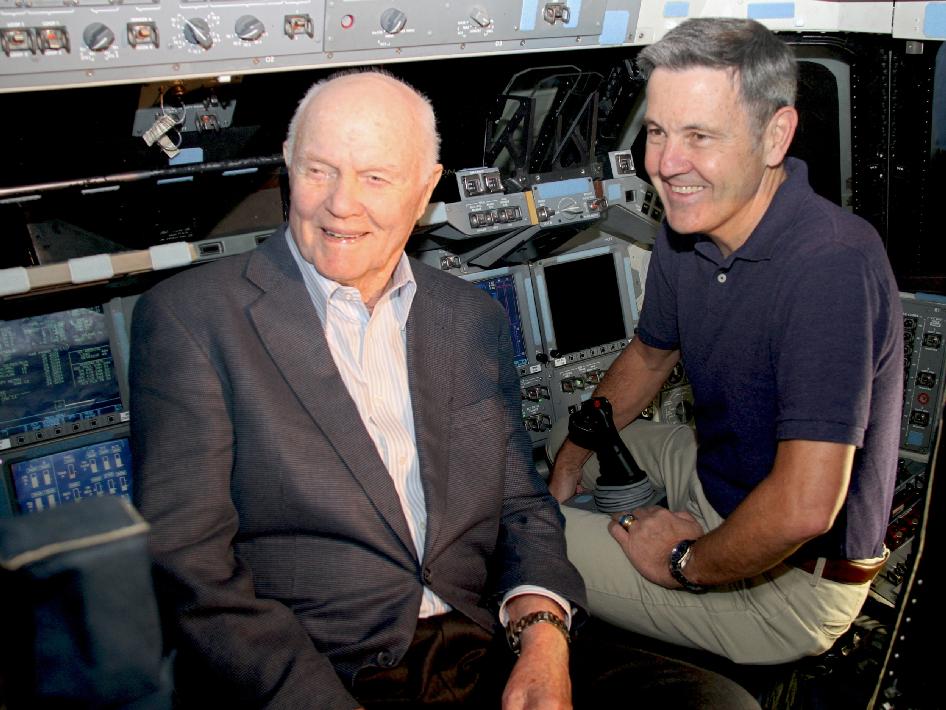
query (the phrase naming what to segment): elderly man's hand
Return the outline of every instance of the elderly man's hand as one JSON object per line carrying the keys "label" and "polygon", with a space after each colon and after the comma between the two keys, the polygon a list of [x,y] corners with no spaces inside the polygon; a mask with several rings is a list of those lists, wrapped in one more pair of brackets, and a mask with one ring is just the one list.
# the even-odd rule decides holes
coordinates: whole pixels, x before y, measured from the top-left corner
{"label": "elderly man's hand", "polygon": [[[503,710],[567,710],[571,708],[571,683],[569,673],[569,653],[568,644],[560,629],[547,622],[532,623],[520,635],[521,653],[508,679],[503,695]],[[508,600],[507,609],[512,620],[517,620],[527,614],[537,611],[549,611],[561,619],[565,619],[564,610],[548,597],[534,594],[523,594]]]}
{"label": "elderly man's hand", "polygon": [[653,583],[669,588],[679,588],[680,584],[673,578],[669,571],[669,555],[675,545],[682,540],[700,538],[704,533],[700,525],[690,513],[684,511],[672,512],[657,505],[633,510],[634,522],[626,529],[616,522],[620,515],[614,515],[615,519],[608,523],[610,533],[619,544],[631,563],[640,574]]}
{"label": "elderly man's hand", "polygon": [[523,650],[510,675],[503,694],[503,710],[566,710],[572,708],[567,643],[559,630],[546,623],[537,623],[523,631]]}

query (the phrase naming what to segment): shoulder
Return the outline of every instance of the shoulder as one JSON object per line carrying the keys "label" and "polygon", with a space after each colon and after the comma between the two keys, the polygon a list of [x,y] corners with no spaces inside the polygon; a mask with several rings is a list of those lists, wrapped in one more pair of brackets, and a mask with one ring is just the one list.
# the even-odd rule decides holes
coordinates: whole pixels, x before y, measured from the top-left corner
{"label": "shoulder", "polygon": [[797,257],[807,267],[842,267],[865,269],[885,278],[890,270],[889,263],[882,239],[876,229],[864,219],[812,192],[810,197],[800,207],[792,237]]}
{"label": "shoulder", "polygon": [[892,333],[899,329],[897,314],[899,306],[898,286],[882,240],[877,231],[864,219],[811,192],[811,197],[799,206],[799,216],[789,232],[783,236],[784,247],[778,261],[780,267],[771,289],[779,306],[786,313],[795,312],[816,321],[832,318],[837,322],[831,327],[846,329],[852,324],[863,324],[866,317],[885,325],[877,332]]}
{"label": "shoulder", "polygon": [[892,274],[884,245],[876,229],[865,219],[814,192],[808,181],[805,162],[789,158],[786,164],[787,180],[780,188],[764,220],[774,232],[771,252],[793,277],[802,277],[813,272],[823,274],[837,269],[873,272],[874,276],[886,280]]}
{"label": "shoulder", "polygon": [[866,259],[886,261],[885,253],[879,234],[871,224],[861,217],[814,192],[807,179],[807,167],[802,160],[789,159],[786,165],[788,178],[771,208],[776,211],[775,222],[788,233],[783,235],[792,246],[792,251],[803,256],[834,253],[851,257],[858,253]]}
{"label": "shoulder", "polygon": [[214,262],[190,267],[157,283],[140,297],[136,311],[141,311],[147,306],[160,306],[177,311],[192,311],[210,308],[212,303],[228,298],[242,278],[250,254],[240,254],[234,256],[226,257]]}
{"label": "shoulder", "polygon": [[209,263],[194,265],[161,281],[143,294],[142,300],[188,310],[208,308],[217,303],[241,299],[241,294],[259,294],[260,288],[254,283],[262,280],[258,274],[275,274],[268,280],[277,280],[287,269],[287,258],[291,259],[288,248],[284,248],[283,230],[278,230],[253,250],[220,258]]}

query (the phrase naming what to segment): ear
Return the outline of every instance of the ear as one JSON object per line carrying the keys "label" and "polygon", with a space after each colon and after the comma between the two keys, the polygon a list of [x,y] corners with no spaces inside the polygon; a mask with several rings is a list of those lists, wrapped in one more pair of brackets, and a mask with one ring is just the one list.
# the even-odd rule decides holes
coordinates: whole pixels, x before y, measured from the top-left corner
{"label": "ear", "polygon": [[796,131],[798,122],[798,113],[794,106],[785,106],[776,111],[767,125],[764,136],[766,155],[766,165],[770,167],[776,166],[782,163]]}
{"label": "ear", "polygon": [[291,157],[289,151],[288,142],[284,142],[282,146],[282,152],[285,164],[286,164],[287,168],[290,166],[291,161]]}
{"label": "ear", "polygon": [[428,174],[421,200],[419,201],[418,210],[415,216],[415,222],[421,218],[427,209],[432,193],[441,178],[443,167],[441,164],[435,164]]}

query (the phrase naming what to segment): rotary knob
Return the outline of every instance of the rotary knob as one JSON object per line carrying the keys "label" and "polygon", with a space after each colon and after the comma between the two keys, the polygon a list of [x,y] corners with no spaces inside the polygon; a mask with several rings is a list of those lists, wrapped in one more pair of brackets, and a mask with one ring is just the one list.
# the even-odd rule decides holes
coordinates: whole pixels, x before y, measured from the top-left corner
{"label": "rotary knob", "polygon": [[241,40],[248,41],[254,41],[260,38],[265,32],[265,27],[262,21],[252,15],[243,15],[236,20],[235,27],[235,33]]}
{"label": "rotary knob", "polygon": [[185,20],[184,35],[187,41],[204,49],[210,49],[213,43],[213,38],[207,21],[202,18],[191,18]]}
{"label": "rotary knob", "polygon": [[97,52],[101,52],[107,50],[113,43],[115,39],[115,34],[110,28],[98,21],[87,26],[83,33],[83,40],[86,46],[91,50]]}
{"label": "rotary knob", "polygon": [[382,13],[380,20],[381,27],[387,34],[396,34],[403,30],[407,21],[407,17],[405,13],[396,8],[389,8]]}

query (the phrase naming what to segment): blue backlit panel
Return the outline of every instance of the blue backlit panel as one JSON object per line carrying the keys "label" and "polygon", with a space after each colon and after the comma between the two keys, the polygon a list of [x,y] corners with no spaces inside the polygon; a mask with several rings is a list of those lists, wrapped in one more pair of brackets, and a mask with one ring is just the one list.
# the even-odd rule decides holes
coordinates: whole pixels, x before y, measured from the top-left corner
{"label": "blue backlit panel", "polygon": [[130,500],[131,492],[131,456],[128,438],[118,438],[46,455],[14,463],[11,469],[17,503],[23,513],[32,513],[95,496],[118,495]]}
{"label": "blue backlit panel", "polygon": [[93,307],[0,322],[0,437],[7,437],[123,410],[122,403],[112,355],[106,317],[102,307]]}
{"label": "blue backlit panel", "polygon": [[510,274],[471,282],[476,286],[487,293],[504,307],[508,317],[514,353],[514,364],[518,367],[522,367],[528,364],[528,357],[524,332],[516,290],[514,276]]}

